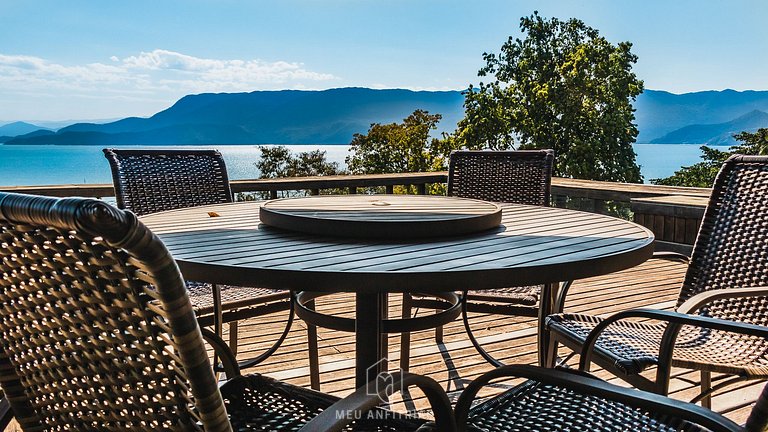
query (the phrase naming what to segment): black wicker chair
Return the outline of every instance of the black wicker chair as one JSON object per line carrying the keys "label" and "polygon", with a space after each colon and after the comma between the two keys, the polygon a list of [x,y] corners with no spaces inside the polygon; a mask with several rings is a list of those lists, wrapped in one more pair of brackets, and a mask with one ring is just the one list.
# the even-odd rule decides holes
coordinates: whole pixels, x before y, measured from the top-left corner
{"label": "black wicker chair", "polygon": [[[257,375],[240,376],[235,358],[224,342],[209,331],[206,336],[223,360],[229,380],[219,387],[213,373],[200,328],[179,269],[161,241],[130,213],[97,200],[77,198],[58,199],[0,192],[0,384],[23,431],[102,431],[106,430],[159,431],[295,431],[340,399]],[[455,429],[448,399],[437,383],[428,378],[407,374],[394,378],[390,390],[410,385],[420,386],[431,402],[437,419],[435,424],[375,408],[381,394],[367,395],[363,388],[336,406],[343,410],[372,410],[375,415],[346,418],[345,430],[378,431],[431,430],[450,431]]]}
{"label": "black wicker chair", "polygon": [[[508,432],[570,431],[575,432],[625,431],[694,432],[756,432],[765,430],[768,419],[768,387],[764,388],[744,428],[721,415],[699,406],[647,392],[616,386],[597,379],[586,374],[564,369],[548,369],[529,366],[511,365],[496,369],[481,376],[468,385],[459,398],[455,410],[459,431]],[[483,387],[496,380],[509,377],[522,377],[528,380],[495,397],[479,401],[474,400]],[[768,330],[761,328],[751,328],[755,334],[768,335]]]}
{"label": "black wicker chair", "polygon": [[[581,354],[580,367],[588,371],[591,360],[638,388],[667,395],[672,366],[701,371],[702,393],[693,399],[709,406],[711,393],[737,381],[768,378],[768,338],[748,336],[729,330],[728,326],[712,327],[700,317],[712,317],[764,326],[768,325],[768,210],[768,157],[748,156],[734,156],[726,161],[717,178],[693,251],[678,299],[676,312],[638,309],[622,312],[605,319],[581,314],[560,314],[547,317],[547,326],[551,334],[547,364],[553,365],[558,342]],[[736,375],[711,387],[711,372]],[[640,374],[656,366],[656,379],[647,378]]]}
{"label": "black wicker chair", "polygon": [[[130,210],[138,216],[174,209],[232,202],[233,198],[223,156],[217,150],[144,150],[103,149],[104,154],[110,164],[118,208]],[[241,363],[241,368],[251,367],[263,361],[277,350],[287,336],[294,320],[293,305],[288,291],[262,288],[219,285],[189,281],[187,285],[193,306],[202,326],[213,325],[218,336],[222,335],[222,323],[230,323],[230,347],[237,353],[237,320],[257,317],[284,310],[289,312],[285,327],[275,343],[260,355]],[[316,350],[309,354],[316,356]]]}
{"label": "black wicker chair", "polygon": [[[555,153],[551,150],[529,150],[527,151],[457,151],[452,153],[450,157],[447,195],[452,196],[498,202],[504,202],[543,206],[549,206],[551,179]],[[489,362],[497,367],[503,365],[483,348],[474,335],[468,317],[468,312],[490,313],[503,315],[537,317],[539,313],[539,299],[542,286],[514,286],[506,288],[486,290],[465,291],[463,295],[463,305],[462,316],[468,337],[476,349]],[[403,317],[409,317],[415,307],[430,307],[426,300],[417,296],[404,295],[403,304]],[[405,333],[401,347],[401,369],[408,370],[409,365],[410,335]],[[567,282],[560,287],[560,298],[564,299],[571,282]],[[438,328],[436,336],[439,343],[442,338],[442,329]],[[563,310],[555,306],[554,312]]]}

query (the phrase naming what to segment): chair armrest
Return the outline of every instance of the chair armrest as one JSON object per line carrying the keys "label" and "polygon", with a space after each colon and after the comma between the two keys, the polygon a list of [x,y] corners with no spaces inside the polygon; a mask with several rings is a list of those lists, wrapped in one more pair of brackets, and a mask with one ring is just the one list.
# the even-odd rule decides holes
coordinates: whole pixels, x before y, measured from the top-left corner
{"label": "chair armrest", "polygon": [[661,414],[677,418],[682,418],[705,427],[713,431],[742,431],[741,427],[735,423],[719,414],[697,405],[672,399],[656,394],[638,390],[620,387],[595,378],[575,373],[562,368],[548,369],[526,365],[508,365],[496,369],[482,375],[469,384],[460,396],[455,409],[457,423],[460,431],[465,431],[470,408],[476,395],[481,388],[493,380],[505,377],[517,377],[531,379],[549,385],[570,389],[582,394],[592,395],[642,409],[648,412]]}
{"label": "chair armrest", "polygon": [[683,325],[689,325],[759,337],[768,338],[768,327],[714,318],[653,309],[634,309],[614,314],[598,324],[589,334],[585,340],[580,355],[580,370],[588,370],[595,344],[601,333],[611,324],[627,318],[648,318],[667,322],[673,324],[667,328],[663,337],[659,355],[659,362],[665,364],[669,361],[677,334]]}
{"label": "chair armrest", "polygon": [[768,296],[768,287],[762,287],[740,288],[711,290],[700,293],[691,297],[677,308],[677,312],[687,314],[700,309],[707,304],[718,300],[734,298],[756,297],[763,296]]}
{"label": "chair armrest", "polygon": [[[240,368],[235,355],[225,341],[220,338],[216,333],[206,328],[200,328],[204,341],[210,345],[221,360],[224,371],[228,380],[241,375]],[[214,370],[218,370],[218,365],[213,365]]]}
{"label": "chair armrest", "polygon": [[371,394],[371,383],[364,385],[348,396],[332,405],[301,428],[299,432],[323,431],[332,432],[338,432],[356,419],[354,413],[365,412],[381,404],[383,399],[400,390],[413,386],[420,388],[427,397],[434,413],[437,430],[451,432],[457,430],[451,406],[446,393],[438,383],[429,377],[407,373],[395,373],[390,375],[380,374],[377,378],[376,387],[376,394]]}
{"label": "chair armrest", "polygon": [[690,257],[686,255],[680,253],[674,252],[660,251],[658,252],[654,252],[651,259],[663,259],[679,261],[687,263],[690,261]]}

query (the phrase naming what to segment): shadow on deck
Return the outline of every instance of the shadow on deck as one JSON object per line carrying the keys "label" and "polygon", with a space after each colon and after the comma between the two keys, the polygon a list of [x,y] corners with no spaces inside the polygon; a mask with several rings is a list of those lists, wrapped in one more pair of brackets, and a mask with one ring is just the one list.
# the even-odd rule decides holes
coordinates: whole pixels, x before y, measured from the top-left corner
{"label": "shadow on deck", "polygon": [[[594,314],[605,314],[636,307],[673,309],[684,274],[685,264],[660,260],[654,260],[633,269],[611,275],[575,282],[566,303],[566,311]],[[428,375],[440,382],[454,401],[469,382],[491,368],[474,349],[464,333],[463,324],[458,320],[445,327],[443,343],[436,344],[433,331],[414,332],[411,336],[411,372]],[[471,319],[472,326],[481,343],[496,357],[507,363],[536,364],[535,320],[531,319],[474,314]],[[323,329],[319,329],[321,390],[341,396],[348,394],[354,388],[354,338],[352,334]],[[309,386],[309,372],[306,348],[306,327],[298,321],[285,343],[272,358],[251,370],[303,386]],[[743,422],[763,383],[739,385],[725,393],[715,394],[712,408],[739,422]],[[245,358],[259,349],[263,349],[276,338],[281,329],[279,321],[271,323],[255,320],[240,324],[240,357]],[[698,393],[699,373],[674,369],[670,396],[677,399],[690,400]],[[318,309],[353,318],[354,302],[352,296],[337,295],[318,300]],[[414,395],[414,399],[404,401],[398,396],[391,401],[394,410],[421,410],[427,407],[425,399]],[[399,363],[399,335],[391,335],[389,341],[389,368],[394,371]],[[393,294],[390,298],[390,316],[400,316],[401,295]],[[592,371],[598,376],[620,385],[627,385],[594,366]],[[508,385],[498,385],[485,390],[487,395],[505,390]],[[576,367],[578,357],[568,363]],[[713,383],[719,378],[713,376]]]}
{"label": "shadow on deck", "polygon": [[[630,270],[611,275],[580,281],[574,284],[566,303],[566,311],[600,314],[606,314],[634,307],[673,308],[685,270],[683,264],[655,260]],[[458,320],[445,327],[443,344],[436,344],[433,331],[412,332],[411,371],[430,376],[442,384],[454,401],[468,382],[492,368],[476,352],[464,334],[462,323]],[[476,335],[492,354],[506,363],[536,364],[535,323],[533,319],[504,317],[474,314],[471,320]],[[354,338],[352,334],[319,329],[321,391],[343,396],[352,391],[354,386]],[[243,372],[258,372],[298,385],[309,386],[306,326],[298,319],[290,334],[278,352],[259,366]],[[281,332],[285,313],[241,322],[239,328],[239,357],[247,358],[268,347]],[[713,409],[740,423],[744,422],[762,387],[762,383],[741,385],[713,397]],[[699,373],[674,369],[670,397],[688,401],[698,393]],[[339,295],[318,300],[318,310],[353,317],[354,304],[352,296]],[[426,400],[415,392],[409,397],[395,396],[390,403],[393,409],[401,411],[419,411],[428,417]],[[396,369],[399,362],[399,334],[389,338],[390,369]],[[399,315],[400,295],[392,295],[390,299],[390,315]],[[507,389],[511,382],[485,388],[484,395],[491,395]],[[627,385],[594,367],[595,375],[620,385]],[[12,423],[6,431],[17,431]],[[713,383],[717,382],[719,376],[713,375]],[[577,365],[575,358],[568,364]]]}

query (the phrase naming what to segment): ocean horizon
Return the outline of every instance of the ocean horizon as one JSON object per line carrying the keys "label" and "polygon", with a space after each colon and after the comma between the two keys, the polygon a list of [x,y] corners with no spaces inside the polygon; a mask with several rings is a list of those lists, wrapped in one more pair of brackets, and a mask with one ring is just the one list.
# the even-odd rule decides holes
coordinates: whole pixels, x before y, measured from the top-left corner
{"label": "ocean horizon", "polygon": [[[108,164],[99,146],[10,145],[0,144],[0,186],[111,183],[111,175]],[[700,161],[700,144],[633,144],[645,183],[652,179],[670,176],[681,167],[690,165]],[[258,145],[184,146],[174,146],[174,148],[216,148],[221,152],[226,162],[230,179],[254,179],[260,176],[255,164],[260,155],[259,146],[273,146],[272,144]],[[294,153],[318,149],[326,151],[327,160],[339,163],[343,168],[345,159],[349,154],[349,145],[285,145]],[[131,148],[157,148],[160,146],[133,146]]]}

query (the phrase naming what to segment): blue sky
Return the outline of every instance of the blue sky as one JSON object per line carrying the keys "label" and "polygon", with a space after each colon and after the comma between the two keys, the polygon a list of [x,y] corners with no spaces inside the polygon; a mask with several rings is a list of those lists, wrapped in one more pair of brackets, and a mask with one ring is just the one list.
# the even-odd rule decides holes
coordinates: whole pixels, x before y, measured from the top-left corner
{"label": "blue sky", "polygon": [[580,18],[613,42],[631,41],[640,60],[634,70],[649,88],[678,93],[711,89],[768,90],[768,3],[764,0],[525,1],[345,0],[138,0],[122,1],[0,0],[0,121],[99,119],[150,115],[169,106],[185,94],[208,92],[231,92],[293,88],[320,89],[349,86],[422,89],[462,89],[477,79],[483,52],[496,52],[508,36],[519,36],[519,18],[538,10],[543,17]]}

